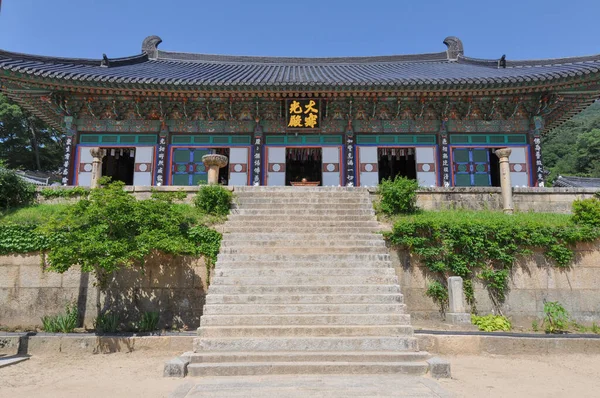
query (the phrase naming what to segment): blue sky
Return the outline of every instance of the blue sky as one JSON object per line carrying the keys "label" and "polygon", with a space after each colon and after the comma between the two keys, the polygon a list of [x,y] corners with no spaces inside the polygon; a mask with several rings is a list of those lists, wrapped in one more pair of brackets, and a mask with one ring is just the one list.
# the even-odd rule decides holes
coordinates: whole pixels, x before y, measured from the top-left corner
{"label": "blue sky", "polygon": [[219,54],[291,56],[343,56],[399,54],[443,51],[446,47],[441,43],[446,36],[453,35],[462,39],[467,56],[483,58],[498,58],[504,53],[510,59],[547,58],[595,54],[600,53],[600,0],[523,0],[519,1],[459,0],[450,1],[412,0],[372,0],[368,1],[348,0],[231,0],[169,0],[3,0],[0,15],[0,49],[19,52],[68,57],[99,58],[105,52],[110,58],[139,54],[143,38],[154,33],[164,39],[160,47],[165,50]]}

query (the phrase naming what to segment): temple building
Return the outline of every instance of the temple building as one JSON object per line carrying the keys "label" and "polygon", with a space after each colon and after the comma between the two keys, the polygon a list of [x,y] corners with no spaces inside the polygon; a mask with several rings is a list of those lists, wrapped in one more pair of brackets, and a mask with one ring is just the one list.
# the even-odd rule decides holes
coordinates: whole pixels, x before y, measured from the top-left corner
{"label": "temple building", "polygon": [[68,136],[64,156],[63,185],[90,186],[92,170],[91,148],[103,149],[102,173],[131,185],[196,185],[206,180],[207,173],[201,159],[207,152],[227,155],[230,164],[219,171],[219,182],[230,185],[288,185],[300,181],[326,186],[375,186],[383,179],[399,175],[417,179],[421,186],[499,186],[499,165],[495,149],[510,148],[510,172],[513,186],[543,186],[545,176],[539,136],[553,129],[600,97],[600,56],[540,60],[476,59],[465,56],[462,42],[456,37],[445,38],[446,51],[423,54],[373,57],[299,58],[205,55],[158,50],[161,39],[153,35],[143,41],[141,54],[125,58],[73,59],[22,54],[0,51],[0,91]]}

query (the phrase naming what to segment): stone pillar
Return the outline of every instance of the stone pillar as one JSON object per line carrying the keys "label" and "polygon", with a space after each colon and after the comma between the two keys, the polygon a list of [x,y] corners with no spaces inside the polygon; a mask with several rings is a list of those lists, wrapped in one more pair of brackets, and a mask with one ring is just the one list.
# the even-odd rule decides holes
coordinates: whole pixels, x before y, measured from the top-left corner
{"label": "stone pillar", "polygon": [[99,180],[102,176],[102,159],[106,154],[106,150],[96,147],[90,149],[90,153],[93,158],[92,171],[91,184],[91,188],[98,188],[99,184]]}
{"label": "stone pillar", "polygon": [[511,153],[511,148],[500,148],[502,149],[497,149],[494,153],[498,156],[500,165],[500,177],[502,194],[503,202],[503,210],[505,214],[513,214],[514,208],[513,202],[511,181],[510,176],[510,172],[509,157]]}
{"label": "stone pillar", "polygon": [[471,324],[470,314],[466,312],[466,308],[464,300],[463,281],[461,277],[453,277],[448,277],[449,310],[446,314],[446,320],[453,324],[462,324],[464,323]]}
{"label": "stone pillar", "polygon": [[227,165],[228,161],[227,157],[222,155],[214,154],[203,155],[202,160],[208,171],[208,184],[213,185],[218,183],[219,169]]}

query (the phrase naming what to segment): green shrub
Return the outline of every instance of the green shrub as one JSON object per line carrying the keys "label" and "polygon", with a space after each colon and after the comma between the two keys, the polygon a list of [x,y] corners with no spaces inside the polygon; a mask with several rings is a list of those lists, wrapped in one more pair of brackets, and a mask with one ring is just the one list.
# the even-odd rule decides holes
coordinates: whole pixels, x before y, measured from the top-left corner
{"label": "green shrub", "polygon": [[398,176],[394,180],[388,179],[384,179],[378,187],[378,192],[380,196],[379,208],[385,215],[408,214],[413,213],[417,210],[416,203],[417,196],[416,191],[418,187],[418,181]]}
{"label": "green shrub", "polygon": [[169,203],[173,203],[175,201],[184,201],[187,197],[187,193],[180,189],[176,191],[159,191],[153,188],[151,190],[151,197],[156,200],[165,201]]}
{"label": "green shrub", "polygon": [[567,310],[558,302],[552,302],[544,301],[544,319],[543,323],[545,327],[545,331],[548,333],[563,333],[567,331],[570,324],[571,318]]}
{"label": "green shrub", "polygon": [[512,327],[511,322],[504,316],[489,314],[491,315],[481,316],[472,315],[471,320],[472,324],[478,327],[482,331],[490,332],[495,331],[510,331]]}
{"label": "green shrub", "polygon": [[156,312],[144,312],[140,321],[138,328],[140,332],[149,332],[154,331],[158,329],[159,314]]}
{"label": "green shrub", "polygon": [[117,314],[113,314],[109,312],[99,315],[94,321],[94,326],[95,330],[99,333],[113,333],[117,332],[119,324],[119,317]]}
{"label": "green shrub", "polygon": [[433,299],[434,302],[438,304],[442,313],[444,313],[448,305],[448,300],[449,300],[447,287],[438,281],[432,281],[428,286],[426,293],[427,296]]}
{"label": "green shrub", "polygon": [[194,201],[195,206],[197,207],[207,214],[225,216],[229,213],[233,196],[231,191],[219,185],[205,185],[201,186]]}
{"label": "green shrub", "polygon": [[65,311],[65,315],[61,314],[53,316],[44,316],[42,319],[43,331],[50,333],[70,333],[74,331],[78,324],[78,319],[79,315],[76,303],[66,304]]}
{"label": "green shrub", "polygon": [[79,187],[67,188],[44,188],[39,191],[39,195],[46,199],[63,198],[71,198],[89,195],[90,190],[87,188],[77,186]]}
{"label": "green shrub", "polygon": [[3,168],[0,164],[0,209],[7,209],[27,205],[32,203],[35,197],[35,186],[25,181],[17,175],[14,171]]}
{"label": "green shrub", "polygon": [[573,212],[573,221],[578,224],[588,225],[594,227],[600,227],[600,199],[595,197],[593,198],[578,200],[574,201],[572,206]]}

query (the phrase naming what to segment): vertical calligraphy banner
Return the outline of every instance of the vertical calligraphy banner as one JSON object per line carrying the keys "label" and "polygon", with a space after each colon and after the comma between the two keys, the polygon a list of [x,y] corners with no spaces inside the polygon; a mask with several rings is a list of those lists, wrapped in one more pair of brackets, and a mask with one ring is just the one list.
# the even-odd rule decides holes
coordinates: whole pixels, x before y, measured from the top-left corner
{"label": "vertical calligraphy banner", "polygon": [[260,185],[262,179],[262,175],[261,171],[262,167],[262,161],[261,157],[262,151],[262,127],[258,122],[254,132],[252,167],[252,185],[256,186]]}
{"label": "vertical calligraphy banner", "polygon": [[156,160],[156,164],[155,185],[160,186],[164,185],[166,157],[166,153],[168,137],[168,131],[162,130],[159,137],[158,148],[158,154]]}
{"label": "vertical calligraphy banner", "polygon": [[545,174],[543,164],[541,149],[541,130],[543,127],[543,120],[541,116],[534,116],[534,129],[532,132],[532,138],[533,158],[534,164],[532,168],[535,182],[533,186],[544,187],[545,183]]}
{"label": "vertical calligraphy banner", "polygon": [[439,135],[439,143],[441,151],[441,165],[442,175],[441,173],[442,185],[444,187],[451,187],[450,172],[450,164],[449,153],[450,149],[449,144],[449,138],[447,133],[445,121],[443,120]]}
{"label": "vertical calligraphy banner", "polygon": [[354,134],[352,130],[347,130],[345,136],[345,142],[346,164],[346,186],[351,187],[355,186],[355,161],[354,157],[355,139]]}
{"label": "vertical calligraphy banner", "polygon": [[72,154],[74,141],[76,133],[76,129],[73,124],[74,118],[71,116],[64,117],[66,132],[66,138],[65,142],[64,151],[63,161],[61,175],[62,175],[61,182],[63,186],[69,185],[69,176],[72,165],[71,162],[73,158]]}

